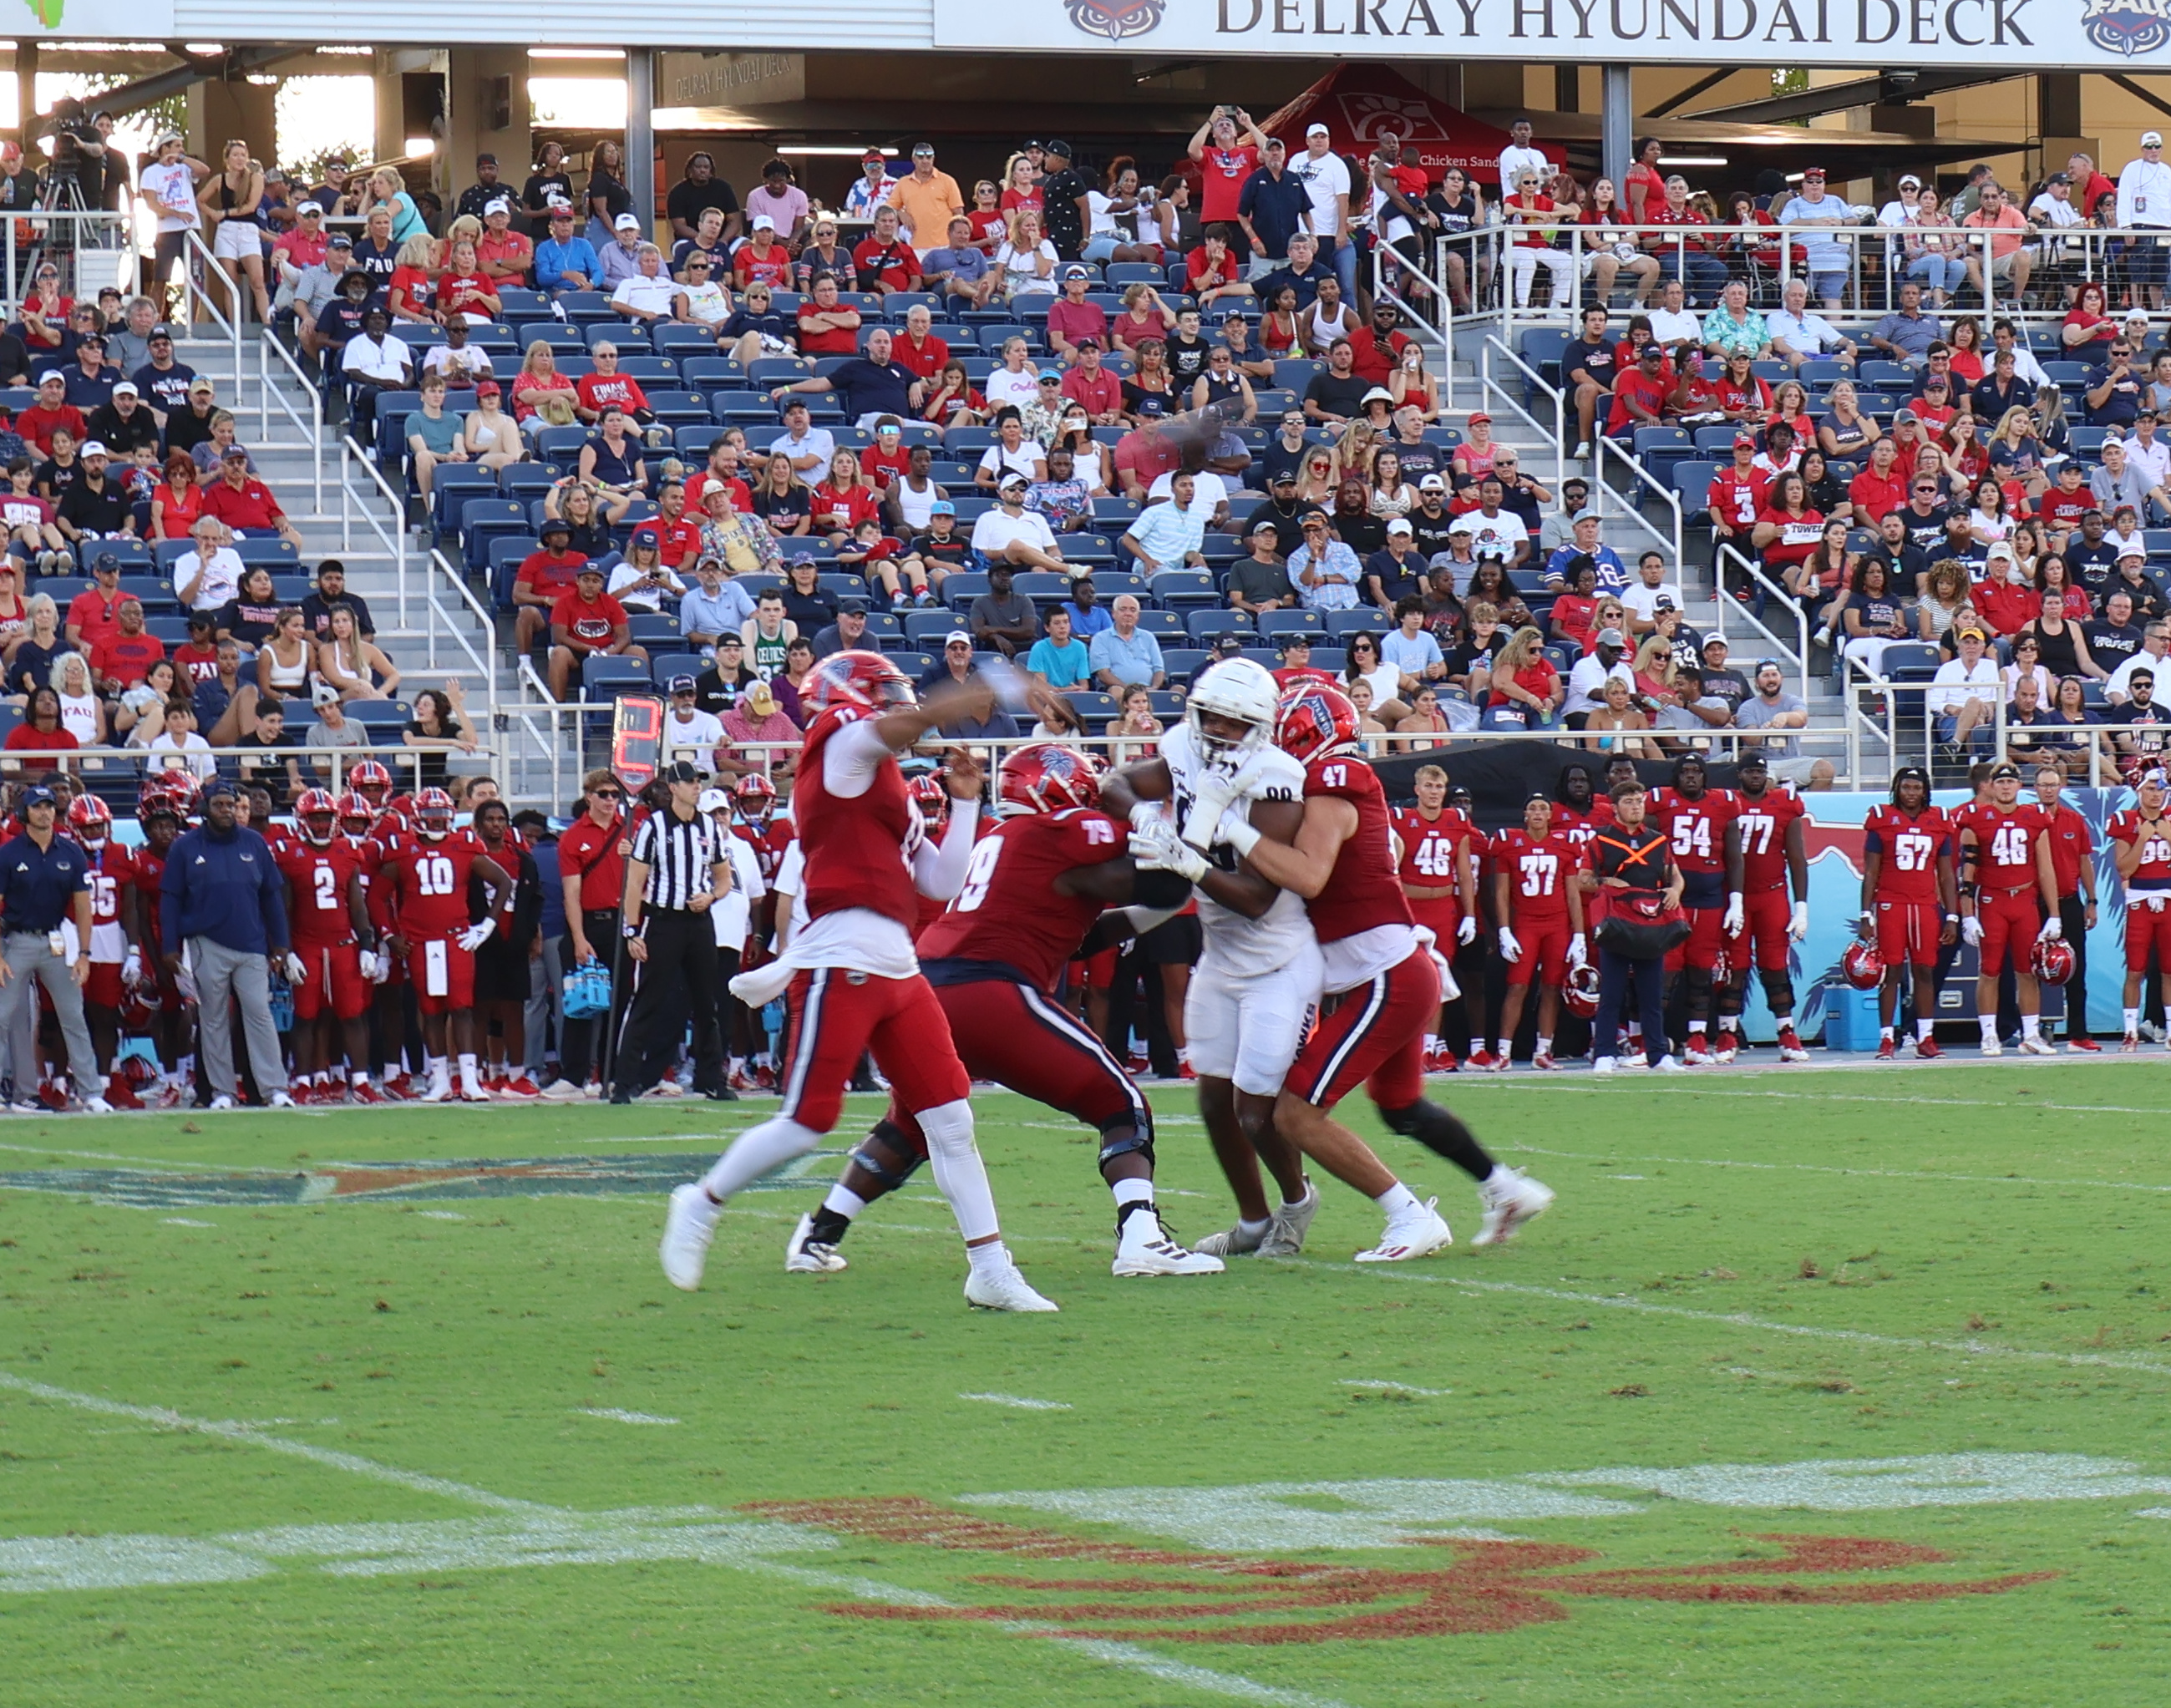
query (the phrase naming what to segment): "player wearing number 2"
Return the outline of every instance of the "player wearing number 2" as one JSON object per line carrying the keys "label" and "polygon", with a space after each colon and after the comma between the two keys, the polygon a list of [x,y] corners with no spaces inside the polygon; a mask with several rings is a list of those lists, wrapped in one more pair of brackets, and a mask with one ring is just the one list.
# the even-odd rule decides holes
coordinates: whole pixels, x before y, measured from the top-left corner
{"label": "player wearing number 2", "polygon": [[279,850],[276,861],[288,884],[288,912],[292,942],[287,968],[295,998],[294,1079],[298,1100],[340,1101],[336,1077],[323,1078],[344,1052],[356,1103],[382,1102],[368,1076],[368,1015],[373,985],[375,934],[368,918],[362,851],[339,831],[337,803],[329,792],[314,788],[303,793],[295,808],[298,834]]}
{"label": "player wearing number 2", "polygon": [[1790,973],[1792,945],[1807,934],[1809,878],[1803,823],[1808,810],[1792,787],[1772,784],[1764,752],[1754,748],[1743,752],[1737,763],[1736,811],[1725,834],[1729,897],[1723,922],[1729,972],[1721,991],[1718,1060],[1730,1063],[1736,1052],[1736,1031],[1752,959],[1776,1024],[1782,1062],[1809,1061],[1794,1025],[1794,995]]}
{"label": "player wearing number 2", "polygon": [[1557,1067],[1551,1051],[1563,979],[1587,959],[1581,889],[1576,880],[1585,865],[1583,846],[1571,833],[1552,828],[1553,804],[1548,794],[1533,793],[1525,802],[1524,826],[1502,831],[1488,851],[1501,955],[1508,965],[1506,989],[1495,1056],[1471,1064],[1504,1073],[1510,1068],[1510,1049],[1531,983],[1541,986],[1533,1068],[1549,1072]]}
{"label": "player wearing number 2", "polygon": [[[1125,1277],[1220,1273],[1220,1259],[1182,1250],[1161,1226],[1153,1195],[1154,1131],[1148,1103],[1104,1043],[1053,998],[1055,981],[1089,936],[1112,943],[1135,937],[1170,917],[1189,898],[1190,885],[1173,872],[1138,872],[1127,854],[1128,827],[1097,809],[1102,762],[1080,750],[1051,743],[1016,749],[1000,767],[997,811],[1003,821],[975,843],[962,887],[946,911],[920,933],[915,947],[968,1074],[1034,1098],[1099,1130],[1099,1168],[1118,1207],[1113,1274]],[[909,1110],[894,1099],[818,1210],[801,1221],[786,1248],[786,1270],[801,1273],[844,1268],[836,1247],[865,1205],[901,1186],[927,1154],[925,1139]]]}
{"label": "player wearing number 2", "polygon": [[1874,944],[1884,969],[1879,999],[1881,1036],[1878,1060],[1895,1060],[1895,1012],[1902,980],[1911,967],[1917,1057],[1933,1060],[1943,1053],[1932,1036],[1936,1010],[1933,974],[1940,945],[1954,940],[1958,927],[1951,826],[1945,814],[1930,802],[1930,778],[1923,768],[1909,765],[1895,774],[1890,804],[1873,809],[1866,818],[1860,935]]}
{"label": "player wearing number 2", "polygon": [[1962,935],[1980,950],[1976,1004],[1983,1056],[2001,1055],[1997,1020],[1998,976],[2008,963],[2015,973],[2023,1026],[2020,1053],[2044,1057],[2056,1052],[2040,1035],[2040,983],[2034,975],[2031,955],[2036,940],[2061,936],[2056,882],[2045,818],[2036,805],[2019,801],[2020,773],[2016,764],[2001,762],[1990,774],[1988,801],[1970,804],[1954,815],[1961,880],[1959,896]]}
{"label": "player wearing number 2", "polygon": [[2166,995],[2171,996],[2171,822],[2163,816],[2171,796],[2163,770],[2151,769],[2136,784],[2137,806],[2115,816],[2107,834],[2118,845],[2115,857],[2125,887],[2127,909],[2125,930],[2127,972],[2124,987],[2122,1053],[2138,1051],[2142,988],[2152,950],[2157,954]]}

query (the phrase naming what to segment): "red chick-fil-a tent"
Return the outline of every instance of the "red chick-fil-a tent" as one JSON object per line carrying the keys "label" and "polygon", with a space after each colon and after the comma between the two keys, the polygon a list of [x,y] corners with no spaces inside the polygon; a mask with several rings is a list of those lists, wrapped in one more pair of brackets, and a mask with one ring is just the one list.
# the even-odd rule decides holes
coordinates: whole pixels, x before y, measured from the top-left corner
{"label": "red chick-fil-a tent", "polygon": [[[1508,134],[1428,94],[1383,65],[1345,61],[1262,123],[1263,131],[1283,141],[1292,158],[1305,151],[1306,130],[1315,122],[1327,125],[1334,152],[1363,159],[1389,131],[1402,138],[1404,159],[1421,165],[1435,185],[1449,166],[1458,166],[1477,179],[1488,195],[1498,196],[1498,153],[1512,142]],[[1534,143],[1557,163],[1565,162],[1565,150],[1539,137]]]}

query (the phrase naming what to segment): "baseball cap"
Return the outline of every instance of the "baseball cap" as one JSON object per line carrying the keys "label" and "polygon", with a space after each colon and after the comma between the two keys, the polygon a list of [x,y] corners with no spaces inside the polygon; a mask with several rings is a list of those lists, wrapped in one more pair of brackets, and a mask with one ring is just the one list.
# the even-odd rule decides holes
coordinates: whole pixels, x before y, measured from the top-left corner
{"label": "baseball cap", "polygon": [[492,198],[485,206],[485,217],[490,214],[501,212],[511,213],[511,204],[505,197]]}
{"label": "baseball cap", "polygon": [[868,607],[865,600],[856,597],[847,597],[839,601],[838,608],[840,614],[844,613],[866,614]]}
{"label": "baseball cap", "polygon": [[2015,554],[2013,546],[2006,541],[1998,541],[1991,544],[1986,553],[1986,562],[2002,560],[2009,563],[2015,561]]}
{"label": "baseball cap", "polygon": [[1468,423],[1474,426],[1481,421],[1488,425],[1493,421],[1489,413],[1480,411],[1471,413],[1467,419]]}
{"label": "baseball cap", "polygon": [[553,220],[562,217],[570,221],[573,217],[574,211],[571,202],[554,195],[548,202],[549,217]]}
{"label": "baseball cap", "polygon": [[[1424,475],[1418,483],[1418,489],[1420,493],[1429,492],[1445,492],[1449,490],[1447,482],[1443,477],[1436,474]],[[1293,473],[1288,477],[1292,479],[1295,478]]]}
{"label": "baseball cap", "polygon": [[1737,447],[1746,445],[1753,447],[1756,442],[1756,435],[1752,432],[1744,431],[1737,431],[1734,436],[1733,444]]}
{"label": "baseball cap", "polygon": [[999,490],[1005,491],[1016,488],[1025,488],[1029,486],[1030,483],[1027,476],[1016,471],[1010,471],[1004,475],[999,483]]}
{"label": "baseball cap", "polygon": [[1585,520],[1603,522],[1602,513],[1596,507],[1586,506],[1573,517],[1573,521],[1579,523]]}
{"label": "baseball cap", "polygon": [[546,517],[538,529],[538,538],[547,539],[555,533],[570,538],[571,530],[568,522],[561,517]]}
{"label": "baseball cap", "polygon": [[2046,184],[2052,185],[2070,185],[2072,181],[2071,175],[2064,172],[2051,174],[2046,180]]}
{"label": "baseball cap", "polygon": [[943,515],[954,517],[957,513],[955,505],[946,499],[938,499],[930,505],[930,516]]}
{"label": "baseball cap", "polygon": [[1294,469],[1285,468],[1275,472],[1270,478],[1269,485],[1292,485],[1297,483],[1298,476]]}
{"label": "baseball cap", "polygon": [[[755,230],[768,230],[773,232],[776,229],[775,220],[769,215],[758,215],[752,222],[752,228]],[[621,225],[625,221],[621,220]]]}
{"label": "baseball cap", "polygon": [[[203,798],[206,802],[222,797],[228,799],[238,798],[238,790],[234,784],[222,777],[213,781],[205,790]],[[51,792],[48,790],[31,790],[32,795],[44,793],[50,800]],[[29,796],[25,802],[29,805]]]}
{"label": "baseball cap", "polygon": [[945,643],[946,647],[962,644],[970,648],[972,643],[972,638],[968,632],[960,629],[951,631],[946,637]]}
{"label": "baseball cap", "polygon": [[630,211],[619,215],[614,222],[614,230],[640,229],[641,221]]}
{"label": "baseball cap", "polygon": [[112,394],[115,396],[125,394],[134,396],[140,395],[139,388],[131,380],[121,380],[112,388]]}
{"label": "baseball cap", "polygon": [[1396,517],[1386,524],[1386,533],[1391,537],[1398,534],[1411,535],[1414,533],[1412,526],[1406,517]]}
{"label": "baseball cap", "polygon": [[324,211],[322,206],[315,201],[303,201],[296,209],[297,217],[312,215],[322,216]]}
{"label": "baseball cap", "polygon": [[705,783],[709,779],[709,774],[689,761],[681,759],[663,768],[661,774],[666,782],[693,784]]}
{"label": "baseball cap", "polygon": [[1140,399],[1136,413],[1144,417],[1159,417],[1166,414],[1166,407],[1162,399],[1155,395],[1149,394]]}
{"label": "baseball cap", "polygon": [[1902,174],[1898,182],[1900,188],[1922,188],[1922,181],[1918,176],[1911,174]]}
{"label": "baseball cap", "polygon": [[682,693],[692,693],[696,690],[697,683],[694,676],[682,673],[670,677],[667,685],[667,692],[673,695]]}
{"label": "baseball cap", "polygon": [[[147,335],[147,342],[163,340],[171,342],[174,335],[170,325],[160,324],[153,327]],[[335,238],[335,244],[343,240]]]}
{"label": "baseball cap", "polygon": [[[343,233],[335,233],[329,239],[328,249],[347,251],[351,251],[353,245],[351,238]],[[153,337],[163,336],[170,340],[171,336],[170,331],[162,329],[153,333]]]}
{"label": "baseball cap", "polygon": [[212,394],[215,392],[214,383],[207,377],[199,377],[191,382],[188,388],[191,394],[198,393]]}
{"label": "baseball cap", "polygon": [[493,379],[485,378],[478,383],[475,388],[478,398],[501,396],[501,386]]}
{"label": "baseball cap", "polygon": [[1094,337],[1086,336],[1073,340],[1073,349],[1080,351],[1090,349],[1098,351],[1101,347],[1100,341]]}
{"label": "baseball cap", "polygon": [[1625,638],[1622,631],[1616,628],[1609,627],[1599,632],[1595,637],[1597,644],[1618,647],[1625,645]]}
{"label": "baseball cap", "polygon": [[1814,178],[1820,179],[1826,178],[1826,169],[1820,165],[1804,167],[1802,175],[1804,179]]}
{"label": "baseball cap", "polygon": [[1723,650],[1729,650],[1728,644],[1723,636],[1714,634],[1707,638],[1702,644],[1702,650],[1707,651],[1715,646]]}
{"label": "baseball cap", "polygon": [[1061,276],[1064,280],[1091,280],[1092,276],[1089,269],[1081,265],[1074,263],[1064,267]]}
{"label": "baseball cap", "polygon": [[1639,354],[1639,361],[1656,361],[1664,360],[1665,352],[1663,348],[1655,344],[1649,344],[1643,347]]}
{"label": "baseball cap", "polygon": [[[109,449],[102,442],[94,439],[87,442],[81,448],[80,454],[84,457],[97,456],[110,456]],[[248,453],[237,446],[229,447],[228,454],[232,455],[238,453],[245,458]]]}
{"label": "baseball cap", "polygon": [[1450,522],[1448,532],[1450,537],[1458,534],[1467,536],[1476,533],[1476,525],[1466,517],[1461,517]]}
{"label": "baseball cap", "polygon": [[[241,461],[245,463],[249,458],[249,453],[245,448],[237,443],[226,447],[222,455],[222,461]],[[84,448],[84,454],[89,454],[92,447],[87,445]],[[104,447],[99,445],[99,449],[102,451]]]}
{"label": "baseball cap", "polygon": [[883,162],[886,157],[880,149],[870,148],[862,154],[861,164]]}
{"label": "baseball cap", "polygon": [[2140,146],[2144,148],[2151,147],[2162,147],[2163,139],[2160,132],[2152,130],[2143,132],[2140,139]]}
{"label": "baseball cap", "polygon": [[[22,798],[24,810],[35,806],[56,806],[57,803],[54,790],[39,784],[28,789]],[[226,791],[230,795],[232,791],[229,785]]]}
{"label": "baseball cap", "polygon": [[1307,137],[1316,135],[1327,136],[1331,134],[1329,128],[1323,123],[1316,121],[1308,126],[1305,132]]}
{"label": "baseball cap", "polygon": [[1312,644],[1310,634],[1302,630],[1290,630],[1283,634],[1278,642],[1278,650],[1284,654],[1300,648],[1309,651]]}
{"label": "baseball cap", "polygon": [[311,698],[313,705],[319,708],[339,701],[340,697],[339,689],[329,683],[320,682],[313,688]]}
{"label": "baseball cap", "polygon": [[1273,534],[1278,538],[1278,524],[1270,517],[1262,517],[1252,525],[1251,532],[1255,536],[1262,533]]}
{"label": "baseball cap", "polygon": [[1213,650],[1217,656],[1225,657],[1241,655],[1245,649],[1242,637],[1234,634],[1228,634],[1221,636],[1215,643]]}
{"label": "baseball cap", "polygon": [[1043,382],[1053,382],[1059,384],[1064,377],[1063,370],[1056,367],[1043,367],[1039,371],[1038,378]]}
{"label": "baseball cap", "polygon": [[1068,160],[1072,157],[1071,148],[1066,142],[1055,139],[1051,139],[1043,145],[1043,155]]}
{"label": "baseball cap", "polygon": [[110,570],[117,573],[121,567],[120,560],[116,554],[109,551],[104,551],[98,554],[93,565],[94,572],[104,572]]}
{"label": "baseball cap", "polygon": [[705,813],[712,813],[729,808],[732,804],[732,797],[721,789],[710,788],[704,790],[697,803],[697,811]]}

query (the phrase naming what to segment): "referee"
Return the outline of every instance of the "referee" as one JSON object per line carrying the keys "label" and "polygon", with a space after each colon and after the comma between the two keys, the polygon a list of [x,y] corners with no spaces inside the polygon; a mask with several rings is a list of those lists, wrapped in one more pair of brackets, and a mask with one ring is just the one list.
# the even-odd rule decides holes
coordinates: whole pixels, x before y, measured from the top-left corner
{"label": "referee", "polygon": [[[721,987],[710,905],[732,888],[731,868],[715,820],[697,810],[708,774],[683,759],[660,774],[668,787],[668,803],[645,820],[635,834],[626,870],[622,913],[626,951],[635,965],[635,988],[614,1061],[613,1104],[628,1104],[661,1080],[674,1064],[689,1016],[715,1013]],[[722,1058],[711,1028],[696,1026],[695,1037],[704,1048],[695,1064],[695,1085],[713,1100],[736,1100],[725,1079]]]}

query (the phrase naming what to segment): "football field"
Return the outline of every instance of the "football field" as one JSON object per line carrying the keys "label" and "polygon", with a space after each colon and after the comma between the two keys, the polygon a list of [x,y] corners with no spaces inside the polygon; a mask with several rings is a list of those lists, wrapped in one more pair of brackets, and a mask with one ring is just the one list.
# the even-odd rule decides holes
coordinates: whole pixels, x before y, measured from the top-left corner
{"label": "football field", "polygon": [[[970,1313],[955,1229],[925,1171],[855,1226],[844,1274],[785,1276],[781,1245],[879,1105],[856,1097],[830,1148],[729,1208],[698,1295],[672,1290],[655,1261],[665,1192],[769,1106],[679,1102],[8,1121],[0,1134],[0,1700],[11,1705],[923,1704],[1409,1708],[1437,1704],[2141,1704],[2171,1695],[2170,1066],[2143,1062],[1728,1072],[1663,1083],[1573,1074],[1432,1081],[1496,1152],[1557,1189],[1558,1204],[1506,1248],[1471,1251],[1477,1200],[1466,1178],[1348,1106],[1393,1168],[1449,1216],[1458,1245],[1420,1263],[1355,1266],[1379,1213],[1332,1182],[1300,1261],[1234,1260],[1223,1277],[1118,1281],[1108,1273],[1112,1213],[1086,1131],[1008,1094],[975,1096],[1005,1234],[1057,1316]],[[1162,1208],[1180,1238],[1226,1224],[1230,1212],[1187,1088],[1157,1087]]]}

